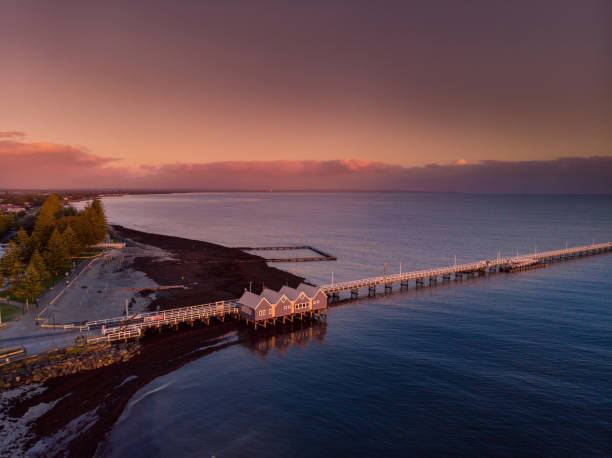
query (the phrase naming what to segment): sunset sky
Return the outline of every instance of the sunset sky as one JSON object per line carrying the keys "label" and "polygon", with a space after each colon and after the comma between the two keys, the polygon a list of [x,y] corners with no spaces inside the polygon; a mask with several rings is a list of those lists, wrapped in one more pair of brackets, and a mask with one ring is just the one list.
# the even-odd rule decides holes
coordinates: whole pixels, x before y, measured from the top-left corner
{"label": "sunset sky", "polygon": [[[461,180],[479,179],[462,170],[491,173],[492,164],[522,173],[549,166],[548,180],[561,179],[568,162],[557,158],[595,158],[574,160],[595,173],[612,170],[612,2],[606,1],[366,1],[179,1],[105,2],[4,0],[0,5],[0,187],[97,186],[190,187],[232,189],[220,185],[260,169],[270,182],[283,171],[293,178],[275,183],[245,181],[233,188],[360,188],[360,172],[368,175],[368,189],[389,187],[391,175],[396,189],[465,190],[449,177],[463,174]],[[612,192],[603,180],[594,190],[587,186],[576,191]],[[584,185],[593,185],[597,177],[584,176]]]}

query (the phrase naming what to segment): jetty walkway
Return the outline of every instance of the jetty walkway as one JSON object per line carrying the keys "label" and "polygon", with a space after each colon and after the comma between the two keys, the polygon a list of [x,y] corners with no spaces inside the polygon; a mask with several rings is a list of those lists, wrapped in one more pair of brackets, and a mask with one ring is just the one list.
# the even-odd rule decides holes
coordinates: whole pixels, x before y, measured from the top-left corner
{"label": "jetty walkway", "polygon": [[124,316],[106,319],[85,322],[80,328],[83,332],[98,328],[101,332],[101,336],[88,338],[86,343],[95,343],[140,337],[146,328],[161,328],[167,326],[177,326],[181,323],[189,323],[193,325],[196,320],[210,324],[211,318],[215,318],[223,322],[227,316],[237,317],[238,313],[238,307],[237,300],[229,300],[211,303],[153,312],[140,313],[128,317]]}
{"label": "jetty walkway", "polygon": [[551,262],[612,251],[612,242],[607,242],[552,251],[542,252],[519,256],[478,261],[470,263],[442,267],[374,277],[351,281],[328,284],[321,287],[332,301],[337,300],[341,292],[351,291],[351,297],[357,297],[360,288],[367,288],[370,295],[375,294],[377,286],[384,285],[386,292],[392,289],[393,283],[399,283],[401,288],[408,288],[409,281],[414,280],[417,286],[423,285],[426,279],[432,284],[440,277],[444,280],[450,280],[452,275],[456,280],[465,276],[475,276],[481,273],[503,271],[511,272],[544,265]]}
{"label": "jetty walkway", "polygon": [[[548,263],[612,251],[612,242],[602,243],[518,256],[477,261],[476,262],[374,277],[325,285],[319,287],[327,296],[329,302],[339,301],[340,293],[350,291],[351,298],[358,297],[360,288],[368,288],[368,295],[376,295],[377,287],[384,286],[385,293],[391,292],[394,284],[400,284],[400,289],[407,289],[412,280],[417,287],[423,286],[427,279],[430,285],[439,280],[461,279],[466,276],[471,277],[486,273],[501,272],[512,272],[545,266]],[[142,337],[145,330],[151,328],[161,329],[166,326],[174,326],[178,328],[179,324],[186,323],[193,325],[195,321],[209,323],[212,318],[222,321],[229,317],[234,318],[239,316],[238,299],[234,299],[161,311],[141,313],[133,315],[90,321],[80,324],[57,325],[65,328],[82,331],[99,331],[100,335],[89,337],[87,343],[96,343]]]}

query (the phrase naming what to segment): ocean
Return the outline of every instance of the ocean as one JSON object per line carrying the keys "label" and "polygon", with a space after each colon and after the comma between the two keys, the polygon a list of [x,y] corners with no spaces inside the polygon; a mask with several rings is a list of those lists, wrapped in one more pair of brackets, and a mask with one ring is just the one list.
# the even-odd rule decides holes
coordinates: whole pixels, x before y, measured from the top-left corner
{"label": "ocean", "polygon": [[[105,453],[114,456],[266,456],[549,455],[607,455],[612,454],[612,254],[552,264],[546,268],[513,274],[497,274],[353,301],[331,308],[326,323],[244,339],[230,333],[224,340],[235,344],[190,363],[145,385],[131,400],[106,440]],[[311,245],[338,257],[338,261],[276,265],[320,284],[377,275],[491,258],[520,254],[612,240],[612,196],[419,194],[403,193],[266,193],[240,194],[210,193],[108,197],[103,200],[110,222],[145,231],[214,242],[228,246]]]}

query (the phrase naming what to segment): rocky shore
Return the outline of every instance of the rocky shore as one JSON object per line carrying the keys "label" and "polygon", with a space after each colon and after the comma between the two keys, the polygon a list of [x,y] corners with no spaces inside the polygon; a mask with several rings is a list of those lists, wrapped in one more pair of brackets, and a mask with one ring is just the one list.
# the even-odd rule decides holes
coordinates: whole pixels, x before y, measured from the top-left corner
{"label": "rocky shore", "polygon": [[91,346],[77,346],[67,349],[54,351],[17,361],[3,366],[0,376],[0,391],[13,389],[31,383],[44,382],[52,378],[76,374],[81,372],[108,366],[115,363],[127,361],[140,352],[141,344],[137,342],[132,342],[125,344],[103,344]]}

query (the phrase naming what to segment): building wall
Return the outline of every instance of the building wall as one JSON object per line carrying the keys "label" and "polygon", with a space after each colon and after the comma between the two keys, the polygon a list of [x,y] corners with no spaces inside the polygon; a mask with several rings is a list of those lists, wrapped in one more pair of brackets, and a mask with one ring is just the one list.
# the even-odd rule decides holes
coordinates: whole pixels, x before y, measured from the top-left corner
{"label": "building wall", "polygon": [[305,297],[301,297],[301,293],[296,299],[294,303],[294,313],[298,313],[305,312],[311,310],[311,302],[310,298],[306,295],[303,296]]}
{"label": "building wall", "polygon": [[253,309],[242,304],[238,304],[238,307],[240,315],[244,316],[250,319],[254,319],[254,313]]}
{"label": "building wall", "polygon": [[274,317],[273,312],[273,307],[266,299],[262,299],[254,311],[254,315],[253,319],[256,321],[263,320]]}
{"label": "building wall", "polygon": [[285,297],[282,297],[276,305],[275,310],[275,316],[278,317],[286,316],[291,314],[293,309],[293,305],[292,302]]}
{"label": "building wall", "polygon": [[325,293],[322,292],[324,291],[319,290],[316,295],[312,299],[312,309],[315,310],[320,309],[327,308],[327,297]]}

